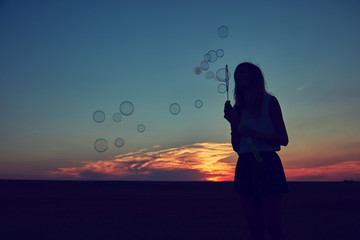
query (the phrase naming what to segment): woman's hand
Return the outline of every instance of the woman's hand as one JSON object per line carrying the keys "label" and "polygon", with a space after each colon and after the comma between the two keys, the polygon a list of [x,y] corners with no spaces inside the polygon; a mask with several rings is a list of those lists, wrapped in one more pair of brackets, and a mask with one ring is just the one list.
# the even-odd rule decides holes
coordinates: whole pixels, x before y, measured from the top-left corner
{"label": "woman's hand", "polygon": [[226,101],[225,103],[224,110],[224,118],[230,122],[231,123],[233,119],[233,108],[230,103],[230,101]]}

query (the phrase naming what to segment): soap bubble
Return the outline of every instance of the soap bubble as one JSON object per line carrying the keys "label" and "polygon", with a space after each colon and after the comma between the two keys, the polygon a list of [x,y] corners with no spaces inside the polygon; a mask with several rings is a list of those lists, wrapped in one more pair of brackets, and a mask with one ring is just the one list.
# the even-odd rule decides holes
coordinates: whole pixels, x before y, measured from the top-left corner
{"label": "soap bubble", "polygon": [[224,55],[224,50],[222,49],[218,49],[216,52],[216,54],[218,58],[222,58]]}
{"label": "soap bubble", "polygon": [[209,69],[209,63],[206,61],[202,61],[200,64],[201,69],[206,71],[207,70]]}
{"label": "soap bubble", "polygon": [[122,119],[122,115],[119,113],[114,113],[113,116],[113,120],[116,122],[120,122]]}
{"label": "soap bubble", "polygon": [[231,75],[228,69],[228,72],[227,70],[228,75],[228,77],[227,75],[228,79],[225,78],[226,69],[224,68],[220,68],[216,73],[216,78],[218,81],[225,82],[229,80]]}
{"label": "soap bubble", "polygon": [[171,114],[176,115],[180,112],[181,108],[179,104],[177,103],[172,103],[169,108]]}
{"label": "soap bubble", "polygon": [[195,67],[194,69],[194,73],[197,75],[201,74],[202,70],[200,67]]}
{"label": "soap bubble", "polygon": [[211,71],[206,72],[206,76],[205,74],[206,79],[213,79],[214,77],[214,73]]}
{"label": "soap bubble", "polygon": [[124,145],[124,139],[120,137],[118,139],[117,137],[114,141],[114,145],[119,148],[123,147]]}
{"label": "soap bubble", "polygon": [[217,30],[218,36],[221,38],[225,38],[227,37],[229,33],[229,29],[228,27],[223,25],[224,26],[220,26]]}
{"label": "soap bubble", "polygon": [[204,56],[204,60],[208,62],[215,62],[217,59],[217,55],[215,50],[211,50],[206,54]]}
{"label": "soap bubble", "polygon": [[121,103],[120,107],[120,111],[123,115],[127,116],[131,115],[134,111],[134,105],[129,101],[125,101]]}
{"label": "soap bubble", "polygon": [[103,111],[99,110],[98,110],[94,112],[93,115],[93,120],[98,123],[100,123],[104,121],[105,119],[105,113]]}
{"label": "soap bubble", "polygon": [[108,143],[105,139],[101,138],[100,138],[96,140],[94,144],[94,149],[98,152],[105,152],[108,148]]}
{"label": "soap bubble", "polygon": [[219,84],[217,88],[218,93],[223,94],[226,92],[226,85],[222,83],[223,84]]}
{"label": "soap bubble", "polygon": [[145,127],[144,124],[139,124],[137,127],[137,131],[142,133],[143,132],[145,131]]}
{"label": "soap bubble", "polygon": [[204,105],[203,104],[202,100],[195,100],[194,105],[196,108],[200,108]]}

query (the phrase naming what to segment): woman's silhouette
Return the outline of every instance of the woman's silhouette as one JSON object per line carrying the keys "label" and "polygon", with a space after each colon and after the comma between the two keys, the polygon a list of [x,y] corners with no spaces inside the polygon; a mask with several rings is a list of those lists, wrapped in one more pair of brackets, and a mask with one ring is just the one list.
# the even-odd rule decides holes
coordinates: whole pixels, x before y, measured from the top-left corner
{"label": "woman's silhouette", "polygon": [[[277,98],[268,93],[265,88],[265,82],[260,68],[251,63],[245,62],[238,65],[234,73],[235,86],[234,95],[235,103],[233,108],[228,100],[225,104],[224,117],[231,123],[231,140],[233,148],[238,154],[239,157],[237,162],[234,181],[235,191],[240,193],[241,204],[248,224],[252,239],[264,239],[266,230],[271,238],[275,240],[285,239],[282,227],[281,212],[282,198],[282,194],[288,192],[288,188],[282,164],[280,159],[276,152],[280,150],[280,145],[286,146],[288,143],[288,138],[280,107]],[[244,138],[250,138],[261,157],[262,161],[258,162],[250,148],[249,144]]]}

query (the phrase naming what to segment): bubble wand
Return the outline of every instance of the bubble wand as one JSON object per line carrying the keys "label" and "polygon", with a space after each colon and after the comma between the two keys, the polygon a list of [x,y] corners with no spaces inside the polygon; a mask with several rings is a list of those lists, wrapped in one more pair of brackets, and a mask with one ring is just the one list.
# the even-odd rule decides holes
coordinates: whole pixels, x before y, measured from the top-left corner
{"label": "bubble wand", "polygon": [[[247,141],[254,156],[258,162],[259,163],[263,162],[262,161],[262,159],[259,153],[252,142],[250,138],[246,137],[245,140]],[[242,127],[240,124],[238,129],[240,130]]]}
{"label": "bubble wand", "polygon": [[229,101],[229,92],[228,94],[229,90],[229,78],[228,69],[228,65],[226,65],[225,74],[226,89],[227,93],[227,101]]}
{"label": "bubble wand", "polygon": [[[255,147],[253,143],[250,138],[246,137],[245,138],[245,139],[249,145],[250,148],[254,156],[259,163],[263,162],[262,161],[262,159],[259,153]],[[228,65],[226,65],[225,72],[226,92],[227,90],[227,101],[229,101],[229,78],[228,69]],[[239,124],[238,129],[239,130],[243,127],[241,126],[243,125]]]}

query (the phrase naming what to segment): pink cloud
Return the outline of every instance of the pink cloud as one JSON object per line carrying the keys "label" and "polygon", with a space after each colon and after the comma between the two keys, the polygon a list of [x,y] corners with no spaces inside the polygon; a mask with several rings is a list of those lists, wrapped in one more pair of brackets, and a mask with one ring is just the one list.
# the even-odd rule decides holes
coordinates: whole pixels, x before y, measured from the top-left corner
{"label": "pink cloud", "polygon": [[341,181],[346,179],[349,180],[349,179],[356,180],[360,180],[360,161],[346,161],[348,162],[343,162],[326,166],[307,168],[285,169],[286,176],[289,181],[293,180],[297,181],[301,180],[312,181]]}

